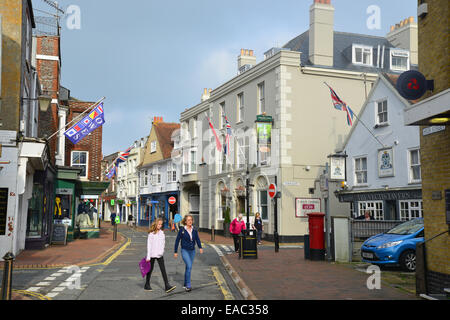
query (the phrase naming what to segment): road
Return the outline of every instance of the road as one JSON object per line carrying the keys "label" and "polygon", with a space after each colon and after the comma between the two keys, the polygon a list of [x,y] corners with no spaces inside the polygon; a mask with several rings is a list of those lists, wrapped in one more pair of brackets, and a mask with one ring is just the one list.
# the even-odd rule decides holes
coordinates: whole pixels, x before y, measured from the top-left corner
{"label": "road", "polygon": [[231,253],[231,248],[226,246],[214,246],[204,245],[204,254],[197,252],[192,272],[192,292],[186,293],[183,288],[185,266],[180,254],[176,260],[173,256],[173,249],[176,235],[166,230],[166,253],[164,257],[170,284],[176,285],[176,289],[169,294],[165,293],[163,280],[158,264],[154,269],[151,282],[153,292],[143,290],[145,281],[140,274],[138,263],[146,254],[147,233],[125,228],[121,233],[128,238],[128,242],[113,256],[105,262],[81,267],[70,267],[55,269],[39,269],[15,270],[13,276],[13,288],[16,292],[23,293],[36,299],[69,300],[241,300],[242,296],[225,270],[219,256]]}

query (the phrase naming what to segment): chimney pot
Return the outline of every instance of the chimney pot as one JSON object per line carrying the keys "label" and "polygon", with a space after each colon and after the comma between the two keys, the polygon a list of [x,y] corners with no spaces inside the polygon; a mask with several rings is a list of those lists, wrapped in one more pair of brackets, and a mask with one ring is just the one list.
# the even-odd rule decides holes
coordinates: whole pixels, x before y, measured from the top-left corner
{"label": "chimney pot", "polygon": [[247,48],[245,51],[245,55],[248,56],[249,56],[249,51]]}
{"label": "chimney pot", "polygon": [[245,50],[243,49],[241,49],[241,56],[244,55]]}
{"label": "chimney pot", "polygon": [[414,23],[414,18],[415,17],[411,16],[409,18],[409,23]]}
{"label": "chimney pot", "polygon": [[254,51],[253,50],[249,50],[249,55],[252,56],[254,55]]}
{"label": "chimney pot", "polygon": [[391,31],[395,30],[395,26],[390,26],[390,31]]}

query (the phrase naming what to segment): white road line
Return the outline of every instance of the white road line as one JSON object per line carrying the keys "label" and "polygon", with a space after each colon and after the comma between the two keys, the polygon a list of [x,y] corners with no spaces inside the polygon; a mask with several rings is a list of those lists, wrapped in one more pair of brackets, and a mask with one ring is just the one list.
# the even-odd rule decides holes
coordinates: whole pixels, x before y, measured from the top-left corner
{"label": "white road line", "polygon": [[213,248],[221,258],[223,255],[222,251],[214,245],[212,244],[209,246],[213,247]]}
{"label": "white road line", "polygon": [[48,277],[43,280],[45,281],[52,281],[56,279],[56,277]]}
{"label": "white road line", "polygon": [[53,274],[52,273],[51,277],[57,277],[62,275],[64,273],[60,273],[58,272]]}
{"label": "white road line", "polygon": [[55,297],[60,293],[56,292],[51,292],[46,295],[46,296],[50,298],[54,298]]}
{"label": "white road line", "polygon": [[232,251],[231,250],[228,246],[222,245],[220,246],[223,248],[228,252]]}
{"label": "white road line", "polygon": [[67,288],[65,287],[57,287],[52,290],[50,291],[57,292],[61,292],[65,290]]}
{"label": "white road line", "polygon": [[39,282],[41,283],[37,283],[36,286],[48,286],[52,283],[48,282]]}
{"label": "white road line", "polygon": [[37,292],[41,289],[43,288],[40,287],[31,287],[29,288],[25,291],[36,292]]}

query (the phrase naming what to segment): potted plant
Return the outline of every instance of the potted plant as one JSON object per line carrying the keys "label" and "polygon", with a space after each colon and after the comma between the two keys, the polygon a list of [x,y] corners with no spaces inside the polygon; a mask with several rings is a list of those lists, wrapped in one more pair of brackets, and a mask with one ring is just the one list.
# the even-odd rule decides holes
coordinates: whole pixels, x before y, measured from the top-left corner
{"label": "potted plant", "polygon": [[223,224],[224,230],[224,236],[227,237],[231,237],[230,228],[231,221],[230,214],[230,208],[228,207],[226,207],[224,211],[224,220]]}

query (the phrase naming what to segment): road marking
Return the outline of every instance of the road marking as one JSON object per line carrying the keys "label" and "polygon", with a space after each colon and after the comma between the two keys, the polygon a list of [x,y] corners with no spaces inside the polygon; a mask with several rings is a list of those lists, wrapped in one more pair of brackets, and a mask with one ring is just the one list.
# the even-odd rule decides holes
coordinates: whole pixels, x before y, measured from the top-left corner
{"label": "road marking", "polygon": [[51,291],[57,292],[61,292],[65,290],[67,288],[65,287],[57,287],[52,290]]}
{"label": "road marking", "polygon": [[53,300],[49,297],[47,297],[41,294],[33,292],[26,290],[11,290],[14,292],[19,294],[26,295],[30,296],[35,297],[41,300]]}
{"label": "road marking", "polygon": [[59,293],[60,292],[51,292],[46,295],[46,296],[50,298],[52,298],[56,297]]}
{"label": "road marking", "polygon": [[43,288],[40,287],[31,287],[29,288],[25,291],[36,292],[37,292],[41,289]]}
{"label": "road marking", "polygon": [[49,286],[50,284],[50,282],[39,282],[41,283],[37,283],[36,286]]}
{"label": "road marking", "polygon": [[217,253],[221,258],[223,255],[222,251],[214,245],[212,244],[210,244],[210,245]]}
{"label": "road marking", "polygon": [[56,279],[56,277],[50,277],[52,276],[45,278],[44,281],[52,281]]}
{"label": "road marking", "polygon": [[227,252],[231,252],[232,251],[228,246],[222,245],[221,244],[222,248],[224,248]]}
{"label": "road marking", "polygon": [[217,281],[217,283],[221,290],[224,297],[224,300],[235,300],[234,296],[232,295],[224,278],[217,267],[213,266],[215,267],[211,267],[213,274]]}
{"label": "road marking", "polygon": [[53,277],[57,277],[62,275],[62,273],[58,272],[56,273],[54,273],[50,276]]}

